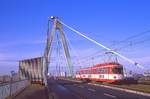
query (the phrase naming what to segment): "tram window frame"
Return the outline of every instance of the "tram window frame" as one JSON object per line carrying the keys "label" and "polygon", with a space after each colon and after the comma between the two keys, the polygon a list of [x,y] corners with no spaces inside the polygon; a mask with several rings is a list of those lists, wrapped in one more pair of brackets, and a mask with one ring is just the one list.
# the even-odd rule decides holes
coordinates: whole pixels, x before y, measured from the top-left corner
{"label": "tram window frame", "polygon": [[[115,74],[123,74],[123,67],[116,67],[112,68],[112,73]],[[116,68],[116,70],[119,69],[119,71],[114,71]],[[120,72],[120,70],[121,70],[121,71]]]}
{"label": "tram window frame", "polygon": [[93,74],[96,74],[97,73],[95,68],[94,70],[93,68]]}
{"label": "tram window frame", "polygon": [[89,70],[86,70],[86,74],[89,74]]}
{"label": "tram window frame", "polygon": [[103,68],[99,68],[98,70],[98,73],[103,74],[107,74],[109,72],[109,68],[105,68],[107,67]]}
{"label": "tram window frame", "polygon": [[81,71],[83,72],[84,75],[85,73],[85,71]]}
{"label": "tram window frame", "polygon": [[95,70],[95,74],[99,74],[99,68],[96,68]]}
{"label": "tram window frame", "polygon": [[85,70],[85,74],[87,74],[87,70]]}
{"label": "tram window frame", "polygon": [[89,70],[86,70],[86,74],[90,73],[89,72]]}
{"label": "tram window frame", "polygon": [[104,68],[100,68],[98,69],[100,74],[104,74]]}
{"label": "tram window frame", "polygon": [[104,69],[104,73],[107,74],[108,74],[109,69],[107,68],[109,67],[105,67]]}

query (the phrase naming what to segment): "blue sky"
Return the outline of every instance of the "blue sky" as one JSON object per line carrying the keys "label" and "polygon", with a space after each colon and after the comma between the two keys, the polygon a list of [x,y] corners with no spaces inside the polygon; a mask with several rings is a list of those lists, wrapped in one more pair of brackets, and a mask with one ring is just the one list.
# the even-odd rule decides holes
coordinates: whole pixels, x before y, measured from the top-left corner
{"label": "blue sky", "polygon": [[[42,55],[44,50],[47,26],[47,18],[52,15],[57,16],[65,23],[73,27],[82,32],[86,35],[109,47],[109,46],[115,42],[118,42],[122,40],[145,30],[150,29],[150,6],[149,8],[150,0],[81,0],[65,0],[61,1],[55,0],[0,0],[0,32],[1,36],[0,37],[0,60],[15,60],[33,57],[40,56]],[[134,60],[138,60],[142,64],[149,68],[150,62],[149,63],[150,57],[150,51],[149,42],[145,42],[136,46],[132,46],[126,49],[119,51],[122,54],[129,57]],[[80,37],[74,34],[70,30],[65,29],[68,38],[71,43],[73,43],[76,50],[78,52],[82,50],[90,55],[95,52],[101,50],[96,46],[92,45],[91,43]],[[0,69],[0,74],[8,73],[12,70],[17,70],[18,64],[15,62],[5,62],[1,61],[0,65],[1,71]],[[132,41],[138,41],[150,38],[150,32]],[[124,43],[110,48],[117,48],[120,46],[128,44],[128,42]],[[86,56],[84,53],[80,53],[82,57]],[[134,69],[130,65],[128,68]],[[80,40],[83,43],[79,43]]]}

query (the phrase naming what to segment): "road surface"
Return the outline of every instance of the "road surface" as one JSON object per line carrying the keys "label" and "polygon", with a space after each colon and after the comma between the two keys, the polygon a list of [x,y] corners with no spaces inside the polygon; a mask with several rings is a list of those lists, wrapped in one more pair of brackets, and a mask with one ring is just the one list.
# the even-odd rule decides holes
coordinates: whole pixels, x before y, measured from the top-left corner
{"label": "road surface", "polygon": [[48,85],[51,91],[52,92],[53,92],[57,95],[57,99],[150,99],[150,97],[139,95],[135,94],[122,91],[106,88],[98,86],[99,87],[92,85],[90,85],[86,83],[79,83],[70,81],[62,80],[50,80],[49,78],[48,83]]}

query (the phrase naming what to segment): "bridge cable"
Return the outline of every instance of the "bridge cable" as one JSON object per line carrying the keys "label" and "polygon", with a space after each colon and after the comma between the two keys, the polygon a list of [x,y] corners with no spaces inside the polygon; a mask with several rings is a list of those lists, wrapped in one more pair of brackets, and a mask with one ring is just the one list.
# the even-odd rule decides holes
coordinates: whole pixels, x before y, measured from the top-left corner
{"label": "bridge cable", "polygon": [[[66,34],[66,39],[68,43],[68,45],[72,51],[74,55],[76,58],[75,59],[77,60],[77,64],[81,65],[81,62],[80,59],[81,61],[80,56],[81,56],[80,53],[79,54],[76,50],[75,52],[75,48],[71,43]],[[73,65],[74,65],[74,64],[73,63]]]}
{"label": "bridge cable", "polygon": [[143,69],[144,67],[136,62],[126,57],[115,51],[114,51],[111,49],[107,47],[102,44],[101,44],[94,40],[89,37],[86,36],[80,32],[73,28],[69,26],[62,22],[63,21],[58,20],[59,22],[69,29],[73,31],[79,35],[85,38],[99,46],[102,47],[107,50],[117,55],[123,59],[137,66],[138,66],[138,67]]}
{"label": "bridge cable", "polygon": [[[144,31],[137,34],[131,36],[127,38],[116,43],[111,44],[110,47],[115,46],[117,45],[125,42],[138,37],[148,33],[150,32],[150,29],[148,29]],[[92,53],[93,56],[90,55],[90,57],[92,57],[96,55],[94,54],[100,53],[102,51],[105,51],[103,50],[99,51],[98,51],[93,54]],[[125,46],[119,48],[115,48],[114,51],[122,50]],[[134,45],[136,45],[140,43],[141,42],[141,43],[144,42],[149,41],[147,40],[144,41],[139,41],[139,43],[135,42]],[[130,44],[126,45],[129,46],[130,46]],[[105,52],[103,52],[103,53],[104,53]]]}

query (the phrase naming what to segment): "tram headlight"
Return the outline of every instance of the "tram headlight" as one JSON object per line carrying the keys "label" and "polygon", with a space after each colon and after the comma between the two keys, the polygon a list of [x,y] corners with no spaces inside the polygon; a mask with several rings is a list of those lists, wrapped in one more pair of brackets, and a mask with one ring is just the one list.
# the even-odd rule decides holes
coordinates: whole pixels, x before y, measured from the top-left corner
{"label": "tram headlight", "polygon": [[114,76],[114,80],[115,79],[118,77]]}

